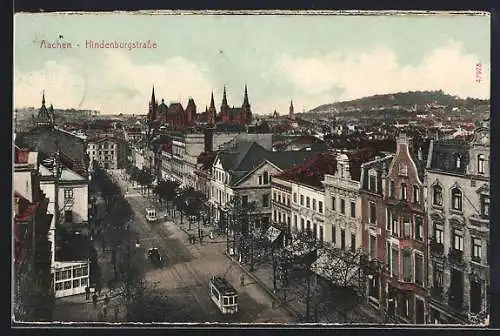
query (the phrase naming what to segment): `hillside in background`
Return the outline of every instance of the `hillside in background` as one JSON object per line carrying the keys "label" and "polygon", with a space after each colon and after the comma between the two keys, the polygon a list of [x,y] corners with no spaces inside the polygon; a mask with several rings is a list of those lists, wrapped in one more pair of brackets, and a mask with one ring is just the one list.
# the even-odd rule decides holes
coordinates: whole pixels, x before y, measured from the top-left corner
{"label": "hillside in background", "polygon": [[390,108],[396,106],[409,109],[423,109],[429,105],[440,106],[461,107],[469,109],[476,107],[480,105],[485,105],[489,104],[489,100],[485,100],[474,98],[470,98],[462,99],[457,96],[450,95],[445,93],[441,90],[437,91],[418,91],[402,92],[390,94],[376,95],[353,100],[326,104],[319,106],[309,111],[308,113],[328,113],[345,111],[347,109],[354,109],[369,110],[375,108]]}

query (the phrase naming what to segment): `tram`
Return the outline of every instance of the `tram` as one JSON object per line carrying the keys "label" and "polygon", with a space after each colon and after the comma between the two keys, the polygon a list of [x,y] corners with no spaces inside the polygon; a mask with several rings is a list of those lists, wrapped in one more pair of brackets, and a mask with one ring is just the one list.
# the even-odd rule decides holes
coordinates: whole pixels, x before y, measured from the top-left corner
{"label": "tram", "polygon": [[146,211],[146,220],[151,223],[153,223],[157,221],[158,220],[157,216],[156,209],[152,208],[147,208]]}
{"label": "tram", "polygon": [[236,291],[233,287],[224,277],[220,276],[214,276],[210,279],[209,290],[209,294],[211,299],[217,306],[222,313],[223,314],[232,314],[237,313],[238,309],[238,296]]}

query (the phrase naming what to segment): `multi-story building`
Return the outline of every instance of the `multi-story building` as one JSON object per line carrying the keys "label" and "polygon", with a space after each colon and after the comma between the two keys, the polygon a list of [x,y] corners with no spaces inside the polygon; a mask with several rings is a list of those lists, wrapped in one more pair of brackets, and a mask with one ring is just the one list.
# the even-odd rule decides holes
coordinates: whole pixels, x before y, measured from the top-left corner
{"label": "multi-story building", "polygon": [[366,164],[365,169],[366,175],[362,191],[365,196],[363,204],[365,232],[364,246],[370,259],[374,259],[384,265],[378,274],[369,281],[369,301],[380,310],[385,310],[389,317],[403,323],[425,323],[427,312],[426,296],[427,234],[427,221],[425,213],[424,190],[424,178],[426,142],[413,144],[404,133],[397,138],[397,148],[394,156],[381,159]]}
{"label": "multi-story building", "polygon": [[281,173],[273,176],[272,180],[273,214],[273,222],[277,224],[279,228],[288,232],[305,231],[309,231],[319,241],[329,241],[331,227],[327,227],[325,221],[325,192],[323,182],[325,175],[334,173],[336,169],[336,162],[334,153],[326,153],[322,154],[318,154],[311,159],[303,163]]}
{"label": "multi-story building", "polygon": [[236,195],[241,199],[243,204],[252,202],[257,206],[252,216],[258,226],[265,228],[270,222],[271,208],[271,176],[313,157],[316,153],[307,151],[290,153],[280,152],[274,152],[267,150],[257,143],[244,141],[234,143],[233,148],[228,148],[218,153],[211,170],[210,183],[210,193],[208,199],[211,206],[213,217],[216,222],[220,222],[222,214],[226,212],[227,205]]}
{"label": "multi-story building", "polygon": [[48,233],[52,217],[47,211],[49,201],[40,187],[40,177],[37,171],[38,160],[37,153],[15,148],[13,183],[13,220],[12,224],[14,255],[13,282],[14,286],[14,315],[16,320],[29,322],[36,321],[50,321],[52,308],[50,304],[53,293],[51,289],[50,258],[51,249],[48,240]]}
{"label": "multi-story building", "polygon": [[97,162],[106,169],[119,169],[124,168],[127,156],[126,149],[126,145],[122,139],[106,136],[100,137],[101,136],[87,139],[87,153],[91,162],[96,161]]}
{"label": "multi-story building", "polygon": [[380,153],[370,150],[361,150],[353,152],[337,153],[336,158],[336,170],[330,174],[326,174],[323,183],[325,187],[325,224],[327,235],[326,240],[332,242],[335,247],[342,249],[356,250],[362,246],[362,239],[363,227],[361,221],[361,200],[359,192],[361,185],[361,165],[364,163],[374,159]]}
{"label": "multi-story building", "polygon": [[488,252],[489,248],[490,220],[489,215],[490,193],[490,126],[486,123],[481,127],[476,129],[470,142],[462,140],[440,140],[432,143],[426,172],[427,192],[427,203],[429,227],[429,273],[428,278],[430,290],[430,323],[485,323],[489,315],[490,267]]}
{"label": "multi-story building", "polygon": [[89,247],[90,249],[88,214],[88,180],[60,164],[57,156],[43,160],[38,168],[40,175],[40,186],[49,199],[48,212],[52,214],[53,218],[50,224],[49,239],[51,247],[51,257],[50,268],[53,275],[53,285],[56,297],[61,297],[84,293],[85,287],[89,285]]}

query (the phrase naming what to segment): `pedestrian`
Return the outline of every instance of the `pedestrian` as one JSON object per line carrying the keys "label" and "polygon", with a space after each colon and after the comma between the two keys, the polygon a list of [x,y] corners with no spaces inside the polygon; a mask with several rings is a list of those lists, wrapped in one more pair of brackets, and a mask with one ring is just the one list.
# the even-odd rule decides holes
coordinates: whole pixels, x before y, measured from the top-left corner
{"label": "pedestrian", "polygon": [[93,296],[92,294],[92,299],[94,307],[97,305],[97,294],[94,292]]}
{"label": "pedestrian", "polygon": [[240,279],[240,283],[242,287],[244,286],[245,278],[243,274],[241,274]]}
{"label": "pedestrian", "polygon": [[88,301],[90,298],[90,289],[87,285],[85,288],[86,300]]}
{"label": "pedestrian", "polygon": [[104,304],[106,308],[107,306],[108,305],[110,300],[107,294],[106,293],[104,300]]}

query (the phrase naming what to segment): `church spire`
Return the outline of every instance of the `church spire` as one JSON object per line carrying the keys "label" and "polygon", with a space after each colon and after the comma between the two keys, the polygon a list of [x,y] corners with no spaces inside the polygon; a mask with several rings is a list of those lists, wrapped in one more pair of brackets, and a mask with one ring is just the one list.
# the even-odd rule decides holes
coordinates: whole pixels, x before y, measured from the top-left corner
{"label": "church spire", "polygon": [[222,105],[225,106],[227,106],[228,105],[227,100],[226,92],[226,88],[224,85],[223,94]]}
{"label": "church spire", "polygon": [[289,112],[289,117],[292,119],[294,119],[294,109],[293,102],[291,99],[290,103]]}
{"label": "church spire", "polygon": [[244,106],[250,106],[249,102],[248,97],[247,85],[245,84],[244,100],[243,105]]}
{"label": "church spire", "polygon": [[44,91],[43,89],[42,96],[42,106],[45,106],[45,96]]}
{"label": "church spire", "polygon": [[156,103],[155,95],[154,86],[154,84],[152,88],[151,103],[154,104]]}
{"label": "church spire", "polygon": [[210,108],[215,108],[214,98],[213,93],[213,92],[212,90],[211,97]]}

